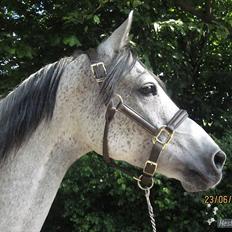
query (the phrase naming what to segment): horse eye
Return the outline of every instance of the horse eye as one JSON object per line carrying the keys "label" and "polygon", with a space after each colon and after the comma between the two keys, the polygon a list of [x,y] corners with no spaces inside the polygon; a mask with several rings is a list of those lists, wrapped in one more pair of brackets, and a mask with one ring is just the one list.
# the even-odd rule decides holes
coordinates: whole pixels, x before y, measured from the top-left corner
{"label": "horse eye", "polygon": [[139,90],[140,93],[145,96],[153,95],[153,96],[157,94],[156,86],[151,84],[144,86],[141,88]]}

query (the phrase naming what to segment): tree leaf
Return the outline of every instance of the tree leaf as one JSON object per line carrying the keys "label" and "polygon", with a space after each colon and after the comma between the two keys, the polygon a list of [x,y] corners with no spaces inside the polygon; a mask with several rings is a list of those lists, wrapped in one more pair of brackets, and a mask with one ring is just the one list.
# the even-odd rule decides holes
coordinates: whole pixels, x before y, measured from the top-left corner
{"label": "tree leaf", "polygon": [[75,35],[71,35],[71,36],[66,37],[63,39],[63,43],[66,45],[69,45],[71,47],[76,46],[80,46],[81,44],[79,40]]}

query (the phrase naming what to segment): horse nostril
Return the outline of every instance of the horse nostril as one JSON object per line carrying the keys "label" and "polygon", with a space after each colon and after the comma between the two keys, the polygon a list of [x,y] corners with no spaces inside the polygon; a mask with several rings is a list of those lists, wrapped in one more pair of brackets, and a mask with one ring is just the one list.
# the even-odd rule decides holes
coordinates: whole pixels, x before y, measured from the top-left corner
{"label": "horse nostril", "polygon": [[217,169],[222,169],[223,165],[224,165],[226,158],[226,154],[222,151],[218,151],[220,152],[217,152],[214,156],[213,160],[214,164]]}

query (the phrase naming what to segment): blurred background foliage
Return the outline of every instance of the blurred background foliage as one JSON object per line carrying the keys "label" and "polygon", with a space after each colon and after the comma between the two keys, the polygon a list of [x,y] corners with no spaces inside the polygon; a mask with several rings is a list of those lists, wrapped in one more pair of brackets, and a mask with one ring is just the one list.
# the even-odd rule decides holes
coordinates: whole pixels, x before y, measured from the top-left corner
{"label": "blurred background foliage", "polygon": [[[231,112],[232,98],[232,0],[226,0],[162,0],[127,0],[123,1],[103,0],[92,1],[88,0],[0,0],[0,93],[2,97],[28,76],[47,64],[53,62],[66,55],[70,55],[77,47],[84,50],[90,47],[95,47],[126,19],[130,10],[134,8],[134,19],[131,34],[131,46],[148,67],[153,69],[154,73],[159,75],[167,84],[170,96],[182,107],[188,110],[190,116],[207,130],[217,141],[226,152],[228,157],[224,173],[224,179],[217,188],[203,193],[186,193],[182,188],[179,182],[157,175],[151,197],[157,219],[158,231],[215,231],[216,223],[208,224],[207,219],[232,218],[232,204],[215,204],[207,207],[204,201],[204,195],[232,195],[232,153],[232,116]],[[143,194],[129,178],[121,173],[108,167],[97,154],[92,153],[85,156],[74,164],[65,177],[42,230],[44,232],[78,232],[119,231],[128,232],[151,231],[145,200]],[[218,208],[216,215],[214,207]],[[128,167],[134,171],[133,167]],[[121,165],[129,166],[123,163]]]}

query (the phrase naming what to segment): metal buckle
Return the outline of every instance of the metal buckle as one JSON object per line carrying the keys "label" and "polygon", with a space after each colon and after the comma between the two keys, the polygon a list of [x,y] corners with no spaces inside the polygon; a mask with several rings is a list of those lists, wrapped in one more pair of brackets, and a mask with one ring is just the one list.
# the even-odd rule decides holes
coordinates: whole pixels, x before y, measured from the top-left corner
{"label": "metal buckle", "polygon": [[[157,144],[155,143],[158,142],[163,145],[163,149],[167,146],[172,139],[173,137],[174,131],[170,132],[165,125],[163,128],[162,126],[159,130],[158,134],[154,136],[153,136],[152,140],[153,144]],[[164,134],[167,139],[166,138],[163,142],[160,137],[161,136],[162,136]]]}
{"label": "metal buckle", "polygon": [[[95,80],[98,82],[103,82],[107,74],[105,66],[103,62],[99,62],[91,65],[91,69],[95,77]],[[97,78],[95,70],[95,67],[99,67],[100,65],[103,70],[105,75],[103,76],[105,77]]]}
{"label": "metal buckle", "polygon": [[[147,161],[146,162],[143,169],[143,173],[150,176],[154,176],[155,172],[157,168],[157,163],[153,162],[149,160]],[[150,174],[149,169],[153,169],[151,173]]]}

